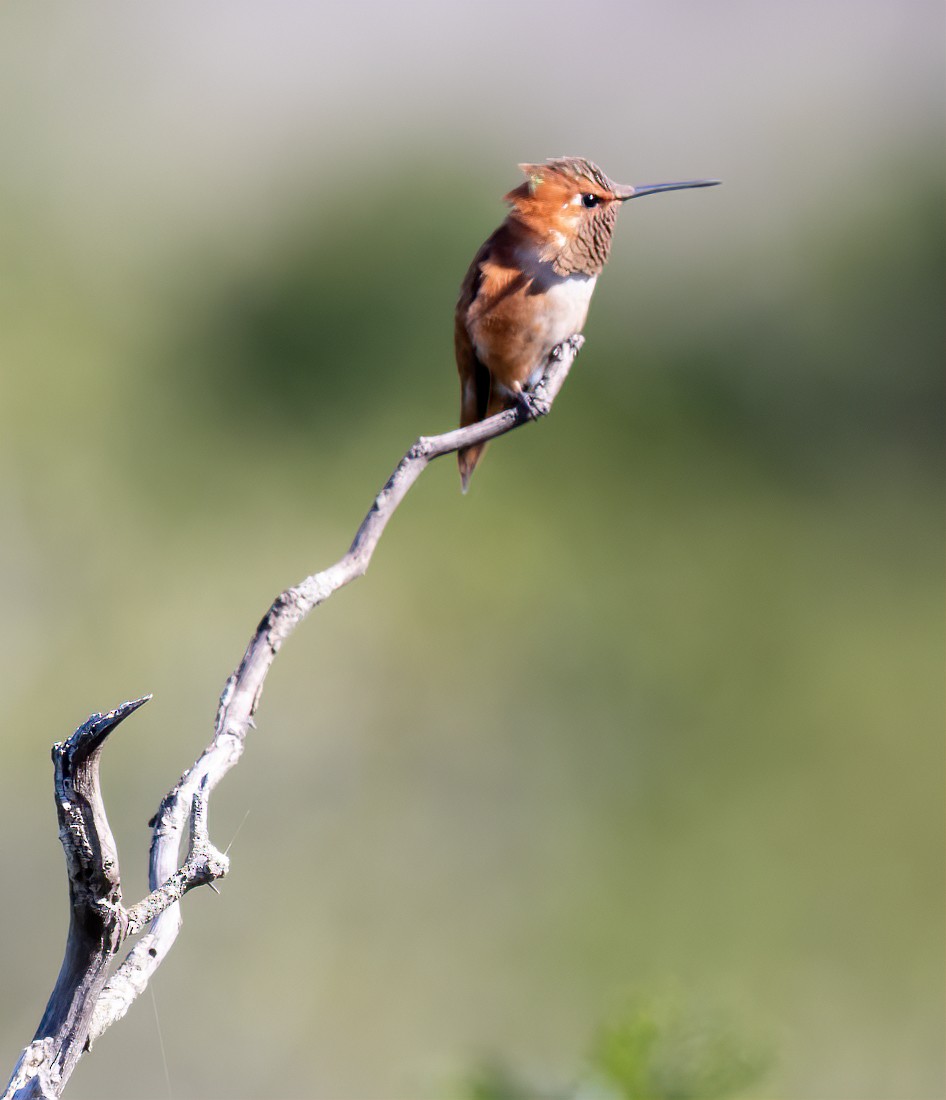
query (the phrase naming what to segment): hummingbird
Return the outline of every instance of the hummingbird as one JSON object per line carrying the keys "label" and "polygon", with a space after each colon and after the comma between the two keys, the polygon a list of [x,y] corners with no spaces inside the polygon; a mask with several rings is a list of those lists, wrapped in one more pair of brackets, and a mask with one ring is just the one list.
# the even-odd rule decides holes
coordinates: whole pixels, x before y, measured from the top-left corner
{"label": "hummingbird", "polygon": [[[616,184],[592,161],[578,157],[560,157],[538,164],[519,164],[528,179],[504,197],[511,208],[505,220],[479,249],[462,284],[455,314],[455,350],[461,390],[460,424],[462,428],[517,404],[524,392],[540,380],[548,357],[556,346],[583,329],[595,283],[609,256],[619,206],[630,198],[677,189],[712,186],[721,181],[709,179],[630,186]],[[479,444],[458,450],[458,462],[464,494],[486,444]]]}

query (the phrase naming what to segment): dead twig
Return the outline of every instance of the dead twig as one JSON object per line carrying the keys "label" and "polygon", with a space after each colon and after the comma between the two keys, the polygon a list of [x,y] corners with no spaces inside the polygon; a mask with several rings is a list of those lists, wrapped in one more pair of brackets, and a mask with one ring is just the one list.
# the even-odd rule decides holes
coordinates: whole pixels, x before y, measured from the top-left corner
{"label": "dead twig", "polygon": [[[376,497],[346,554],[335,564],[281,593],[259,624],[236,671],[228,678],[219,702],[212,741],[161,802],[152,822],[148,896],[128,909],[123,906],[117,852],[106,817],[99,782],[98,760],[107,735],[151,696],[127,703],[106,714],[95,714],[65,742],[54,746],[56,800],[70,886],[71,919],[62,969],[33,1042],[23,1051],[1,1100],[59,1097],[80,1057],[105,1030],[124,1015],[163,961],[178,935],[182,921],[179,902],[192,887],[212,883],[227,873],[228,859],[210,844],[206,817],[209,799],[216,785],[239,760],[271,665],[284,642],[315,607],[365,572],[388,521],[430,461],[476,443],[485,442],[549,413],[584,340],[577,334],[552,351],[540,381],[517,406],[469,427],[415,440]],[[139,937],[119,966],[109,975],[111,965],[129,936]],[[188,851],[183,863],[179,862],[185,828],[188,832]]]}

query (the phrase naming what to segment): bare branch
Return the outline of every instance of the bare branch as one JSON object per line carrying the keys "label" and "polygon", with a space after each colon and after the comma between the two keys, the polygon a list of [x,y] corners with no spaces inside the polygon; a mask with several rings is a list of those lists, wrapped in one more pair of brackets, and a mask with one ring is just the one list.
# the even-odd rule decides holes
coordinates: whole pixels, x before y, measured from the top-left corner
{"label": "bare branch", "polygon": [[[421,437],[411,446],[376,497],[345,556],[329,568],[311,576],[280,594],[260,623],[237,670],[228,678],[219,702],[213,740],[165,798],[152,822],[154,830],[151,848],[150,883],[154,890],[175,872],[188,807],[198,789],[210,792],[242,755],[244,739],[253,722],[268,671],[281,646],[311,610],[343,586],[364,575],[387,522],[430,461],[478,442],[488,441],[548,413],[564,383],[585,338],[577,334],[552,352],[542,379],[521,404],[481,422],[432,437]],[[149,933],[137,942],[104,990],[90,1030],[92,1041],[124,1014],[170,949],[181,927],[181,908],[175,904],[157,917]]]}
{"label": "bare branch", "polygon": [[[389,519],[430,461],[461,448],[490,440],[547,414],[566,379],[584,338],[577,334],[552,351],[540,382],[514,407],[469,427],[415,440],[376,497],[346,554],[335,564],[281,593],[259,624],[236,671],[228,678],[219,702],[212,741],[162,801],[152,822],[148,896],[127,910],[122,906],[117,856],[98,787],[98,755],[107,733],[146,700],[129,703],[106,715],[95,715],[64,744],[76,746],[61,759],[83,765],[68,792],[60,782],[60,774],[74,774],[57,757],[56,790],[72,900],[72,915],[65,962],[34,1042],[23,1052],[3,1099],[59,1096],[78,1058],[107,1028],[125,1014],[173,945],[182,923],[179,901],[191,889],[227,874],[228,858],[209,843],[206,808],[213,789],[239,760],[272,662],[282,645],[312,609],[365,572]],[[150,925],[106,982],[107,969],[125,939]],[[177,865],[185,826],[190,837],[184,864]]]}

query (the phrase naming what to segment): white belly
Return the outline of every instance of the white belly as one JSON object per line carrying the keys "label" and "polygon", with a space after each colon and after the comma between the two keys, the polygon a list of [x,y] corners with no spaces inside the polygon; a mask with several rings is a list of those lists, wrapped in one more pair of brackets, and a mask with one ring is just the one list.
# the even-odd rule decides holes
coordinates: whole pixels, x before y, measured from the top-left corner
{"label": "white belly", "polygon": [[554,275],[547,282],[547,287],[544,294],[546,306],[535,319],[535,336],[539,354],[536,368],[529,380],[531,386],[538,380],[548,355],[554,347],[573,335],[583,330],[597,276],[592,275],[574,274],[565,277]]}
{"label": "white belly", "polygon": [[597,277],[593,275],[574,274],[557,280],[550,285],[546,291],[546,298],[549,304],[547,315],[549,319],[549,336],[552,347],[583,328]]}

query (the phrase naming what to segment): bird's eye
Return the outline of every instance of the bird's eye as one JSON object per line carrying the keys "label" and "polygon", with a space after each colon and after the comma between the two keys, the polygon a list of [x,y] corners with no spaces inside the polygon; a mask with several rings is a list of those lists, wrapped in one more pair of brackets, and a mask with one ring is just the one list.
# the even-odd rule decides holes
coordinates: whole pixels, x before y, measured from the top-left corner
{"label": "bird's eye", "polygon": [[581,197],[582,206],[589,209],[596,207],[601,201],[599,197],[591,193],[584,193]]}

